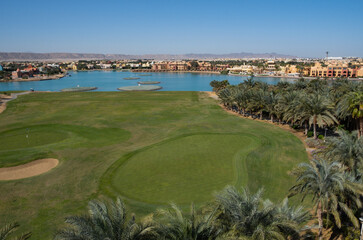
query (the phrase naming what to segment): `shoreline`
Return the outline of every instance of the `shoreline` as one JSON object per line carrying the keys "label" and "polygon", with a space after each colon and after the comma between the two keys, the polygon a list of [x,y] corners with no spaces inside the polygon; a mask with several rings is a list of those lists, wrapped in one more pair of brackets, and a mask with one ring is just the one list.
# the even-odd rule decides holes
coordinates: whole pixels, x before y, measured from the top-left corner
{"label": "shoreline", "polygon": [[[315,77],[305,76],[301,77],[291,76],[274,76],[258,75],[254,75],[254,77],[261,78],[281,78],[294,79],[298,79],[303,78],[308,80],[319,79],[323,80],[326,78],[319,77]],[[347,80],[359,81],[363,81],[363,78],[347,78]],[[248,77],[251,75],[246,75],[232,74],[228,74],[228,76],[235,76]],[[327,80],[337,80],[337,78],[327,78]]]}
{"label": "shoreline", "polygon": [[1,82],[23,82],[38,81],[55,80],[61,79],[61,78],[65,77],[67,73],[63,73],[65,74],[60,74],[48,76],[42,76],[34,77],[26,79],[22,79],[22,78],[15,79],[8,81],[0,81]]}
{"label": "shoreline", "polygon": [[[89,70],[70,70],[61,74],[40,77],[36,77],[25,79],[17,79],[6,81],[0,80],[0,84],[2,82],[10,83],[13,82],[25,82],[38,81],[57,80],[66,77],[69,72],[93,72],[97,71],[102,72],[112,72],[110,71],[119,72],[128,72],[137,74],[138,73],[182,73],[180,74],[189,73],[201,74],[218,75],[223,75],[219,72],[215,71],[133,71],[130,69],[125,70],[105,69],[91,69]],[[285,76],[272,76],[260,75],[256,75],[253,77],[260,78],[274,78],[289,79],[293,79],[297,80],[298,79],[303,78],[307,80],[319,79],[323,79],[325,78],[313,77],[307,77]],[[230,76],[239,77],[249,77],[249,75],[231,74],[225,74],[226,77]],[[363,78],[347,78],[347,80],[354,81],[363,81]],[[328,81],[331,80],[338,80],[335,78],[329,78]]]}

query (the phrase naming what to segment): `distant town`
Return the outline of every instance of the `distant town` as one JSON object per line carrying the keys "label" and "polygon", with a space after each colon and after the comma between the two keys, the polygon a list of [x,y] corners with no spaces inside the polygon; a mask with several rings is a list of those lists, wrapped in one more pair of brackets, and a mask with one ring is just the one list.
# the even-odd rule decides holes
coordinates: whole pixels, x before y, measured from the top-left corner
{"label": "distant town", "polygon": [[97,70],[120,71],[147,72],[188,72],[215,73],[237,75],[248,75],[272,77],[286,77],[297,78],[301,77],[324,78],[363,78],[363,58],[326,57],[322,59],[308,59],[270,58],[264,59],[260,58],[240,59],[219,59],[207,61],[205,60],[181,60],[173,61],[167,60],[163,61],[145,60],[85,60],[58,62],[24,61],[25,62],[13,61],[0,62],[0,81],[30,81],[56,79],[64,77],[68,71],[90,71]]}

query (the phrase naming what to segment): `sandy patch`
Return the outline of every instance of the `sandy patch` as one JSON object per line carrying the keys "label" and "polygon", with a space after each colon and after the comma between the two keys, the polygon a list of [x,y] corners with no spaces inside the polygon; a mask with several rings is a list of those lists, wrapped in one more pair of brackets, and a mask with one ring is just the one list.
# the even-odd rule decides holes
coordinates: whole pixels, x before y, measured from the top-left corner
{"label": "sandy patch", "polygon": [[5,112],[6,106],[6,104],[4,103],[0,103],[0,115],[4,110]]}
{"label": "sandy patch", "polygon": [[46,172],[52,169],[58,165],[59,161],[56,159],[50,158],[46,158],[48,159],[41,159],[33,161],[32,162],[17,166],[13,167],[10,167],[0,168],[0,180],[13,180],[26,178],[36,176]]}

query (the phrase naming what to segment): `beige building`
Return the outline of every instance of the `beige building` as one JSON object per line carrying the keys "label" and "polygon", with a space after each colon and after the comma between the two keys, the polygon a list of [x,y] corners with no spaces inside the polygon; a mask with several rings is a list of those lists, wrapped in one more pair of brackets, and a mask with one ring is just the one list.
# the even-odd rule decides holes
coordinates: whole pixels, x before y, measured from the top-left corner
{"label": "beige building", "polygon": [[359,76],[358,73],[359,69],[357,68],[349,68],[347,63],[340,63],[325,65],[324,66],[320,63],[318,62],[317,61],[313,67],[311,67],[310,74],[311,77],[354,77],[352,78]]}

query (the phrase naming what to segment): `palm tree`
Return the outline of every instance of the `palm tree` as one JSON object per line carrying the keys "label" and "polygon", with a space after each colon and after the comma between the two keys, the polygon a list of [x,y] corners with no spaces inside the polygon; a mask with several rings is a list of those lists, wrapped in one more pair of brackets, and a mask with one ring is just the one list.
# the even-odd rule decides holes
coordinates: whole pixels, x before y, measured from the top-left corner
{"label": "palm tree", "polygon": [[234,97],[234,100],[238,108],[239,112],[240,113],[244,116],[245,116],[245,112],[248,105],[248,103],[250,99],[250,95],[249,90],[246,86],[247,85],[243,85],[239,86],[237,91]]}
{"label": "palm tree", "polygon": [[267,106],[266,99],[267,92],[262,89],[259,89],[252,92],[252,101],[250,101],[249,107],[250,109],[260,115],[259,116],[261,120],[263,116],[263,113],[266,109],[266,104]]}
{"label": "palm tree", "polygon": [[229,86],[217,92],[218,97],[220,98],[225,107],[227,107],[228,109],[232,109],[232,107],[235,101],[235,96],[237,92],[237,90],[236,86]]}
{"label": "palm tree", "polygon": [[220,235],[221,231],[213,225],[213,214],[197,214],[195,210],[194,205],[192,205],[190,215],[186,216],[183,213],[175,204],[171,204],[171,209],[163,209],[158,211],[157,214],[160,218],[158,225],[159,231],[164,238],[172,240],[172,239],[179,240],[181,239],[186,240],[214,240]]}
{"label": "palm tree", "polygon": [[343,130],[338,131],[339,137],[331,137],[327,138],[327,148],[323,152],[326,157],[333,160],[337,161],[346,166],[348,171],[353,172],[356,177],[358,177],[358,170],[362,168],[363,158],[363,138],[359,138],[355,132],[349,133]]}
{"label": "palm tree", "polygon": [[[19,227],[19,224],[17,223],[10,223],[10,224],[3,226],[5,227],[0,228],[0,240],[5,240],[9,239],[10,235]],[[25,240],[30,238],[31,237],[31,233],[29,232],[27,233],[25,233],[17,237],[11,239],[18,240]]]}
{"label": "palm tree", "polygon": [[359,89],[355,92],[352,92],[345,95],[342,98],[339,102],[337,107],[337,111],[340,116],[343,117],[351,116],[352,118],[357,120],[358,130],[358,137],[359,137],[363,136],[363,84],[361,84]]}
{"label": "palm tree", "polygon": [[316,209],[319,226],[319,239],[322,239],[323,223],[323,213],[332,214],[338,227],[341,227],[341,215],[340,211],[345,213],[349,218],[352,223],[356,226],[359,226],[358,220],[354,215],[353,211],[347,204],[347,200],[344,196],[349,196],[354,198],[354,201],[359,201],[359,194],[363,193],[361,184],[359,184],[352,179],[349,175],[345,174],[341,164],[337,162],[328,162],[324,160],[317,161],[319,160],[313,159],[310,164],[306,163],[301,163],[295,173],[297,177],[297,184],[290,189],[291,195],[302,194],[302,202],[307,195],[311,195]]}
{"label": "palm tree", "polygon": [[134,217],[128,219],[126,215],[126,211],[124,203],[118,198],[115,202],[109,200],[107,204],[97,200],[90,201],[88,205],[89,213],[88,215],[67,217],[65,222],[70,225],[57,233],[55,237],[56,240],[86,240],[97,239],[120,240],[128,240],[137,239],[135,240],[157,239],[158,235],[152,222],[146,222],[142,224],[136,223]]}
{"label": "palm tree", "polygon": [[330,100],[326,96],[315,93],[316,94],[311,94],[307,95],[301,99],[301,109],[295,109],[295,111],[300,111],[301,115],[301,121],[309,121],[309,126],[313,125],[314,137],[316,140],[317,136],[316,126],[321,127],[325,125],[331,125],[338,122],[333,113],[333,106]]}
{"label": "palm tree", "polygon": [[267,239],[286,239],[290,237],[293,239],[298,239],[299,233],[299,225],[302,222],[291,216],[295,214],[284,214],[287,212],[291,212],[289,208],[276,206],[267,200],[263,202],[262,195],[263,190],[259,190],[256,194],[251,194],[248,189],[242,188],[242,191],[238,191],[233,187],[227,187],[220,193],[216,197],[217,210],[215,214],[215,223],[219,228],[223,229],[226,234],[225,238],[230,237],[234,239],[238,238]]}
{"label": "palm tree", "polygon": [[278,116],[279,114],[279,112],[276,106],[277,106],[278,99],[278,95],[273,93],[274,92],[270,92],[270,93],[266,95],[265,100],[266,98],[266,106],[265,108],[268,113],[269,113],[271,122],[274,122],[274,116]]}

